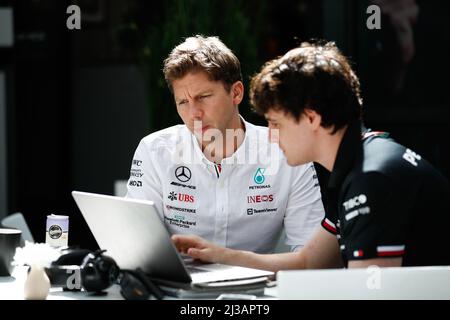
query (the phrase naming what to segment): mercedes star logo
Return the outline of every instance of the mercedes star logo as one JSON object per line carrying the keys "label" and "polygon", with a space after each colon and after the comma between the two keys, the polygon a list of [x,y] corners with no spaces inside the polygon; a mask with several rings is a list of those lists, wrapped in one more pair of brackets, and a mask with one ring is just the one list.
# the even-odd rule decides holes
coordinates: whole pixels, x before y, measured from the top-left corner
{"label": "mercedes star logo", "polygon": [[190,180],[191,178],[191,173],[190,169],[184,166],[180,166],[176,168],[175,173],[175,177],[181,182],[186,182]]}

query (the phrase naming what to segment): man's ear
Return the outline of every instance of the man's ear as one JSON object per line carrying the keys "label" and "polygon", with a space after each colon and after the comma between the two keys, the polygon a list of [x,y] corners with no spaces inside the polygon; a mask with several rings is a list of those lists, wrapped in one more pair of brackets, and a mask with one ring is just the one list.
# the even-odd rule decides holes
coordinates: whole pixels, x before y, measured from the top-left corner
{"label": "man's ear", "polygon": [[238,105],[242,102],[244,93],[244,86],[242,82],[240,81],[236,81],[231,87],[231,92],[233,100],[233,104],[237,106]]}
{"label": "man's ear", "polygon": [[307,108],[305,108],[304,111],[305,118],[306,118],[308,123],[311,125],[313,130],[317,130],[320,127],[321,123],[321,115],[319,114],[314,110]]}

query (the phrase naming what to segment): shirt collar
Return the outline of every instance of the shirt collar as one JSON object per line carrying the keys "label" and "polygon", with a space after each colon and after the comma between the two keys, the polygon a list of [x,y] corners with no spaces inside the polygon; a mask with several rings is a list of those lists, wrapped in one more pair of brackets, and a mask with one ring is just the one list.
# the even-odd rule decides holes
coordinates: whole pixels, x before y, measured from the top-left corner
{"label": "shirt collar", "polygon": [[359,119],[358,120],[350,124],[344,134],[337,152],[336,159],[328,183],[328,188],[336,188],[340,186],[348,174],[354,166],[357,159],[361,159],[363,150],[362,149],[362,143],[361,138],[363,133],[367,130]]}

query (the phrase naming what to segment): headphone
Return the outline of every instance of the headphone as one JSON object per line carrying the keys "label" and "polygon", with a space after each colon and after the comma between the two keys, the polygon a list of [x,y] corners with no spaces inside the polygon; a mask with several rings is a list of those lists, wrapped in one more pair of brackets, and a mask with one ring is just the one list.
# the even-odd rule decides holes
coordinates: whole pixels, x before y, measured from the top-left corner
{"label": "headphone", "polygon": [[108,288],[116,282],[120,274],[120,270],[115,261],[110,257],[102,254],[107,250],[99,250],[97,251],[86,255],[81,265],[81,282],[83,287],[86,291],[99,293]]}
{"label": "headphone", "polygon": [[119,284],[121,288],[121,295],[127,300],[148,300],[152,294],[159,300],[163,298],[164,294],[160,288],[153,283],[141,269],[133,270],[121,270],[116,263],[113,258],[103,254],[106,250],[99,250],[85,256],[81,266],[81,283],[84,289],[89,292],[93,292],[96,294],[105,294],[104,290],[115,284]]}

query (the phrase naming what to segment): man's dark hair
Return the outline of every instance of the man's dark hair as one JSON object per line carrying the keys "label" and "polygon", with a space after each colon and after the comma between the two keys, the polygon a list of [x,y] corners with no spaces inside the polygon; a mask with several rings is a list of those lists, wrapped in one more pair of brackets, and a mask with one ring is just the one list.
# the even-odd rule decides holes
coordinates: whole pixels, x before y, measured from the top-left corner
{"label": "man's dark hair", "polygon": [[252,78],[250,88],[250,101],[253,107],[258,113],[263,115],[271,109],[284,112],[299,120],[305,108],[313,110],[322,116],[322,126],[326,128],[333,127],[333,133],[357,119],[361,118],[362,100],[360,94],[360,84],[347,59],[332,42],[325,43],[321,42],[312,43],[304,42],[299,47],[289,51],[283,56],[268,62],[262,67],[261,71]]}
{"label": "man's dark hair", "polygon": [[170,90],[173,91],[172,84],[173,80],[179,79],[191,72],[201,71],[205,72],[212,81],[222,81],[227,91],[229,91],[232,85],[237,81],[242,81],[242,77],[240,63],[238,59],[228,47],[217,37],[205,37],[197,34],[195,37],[188,37],[182,43],[175,47],[165,60],[163,70],[165,78]]}

